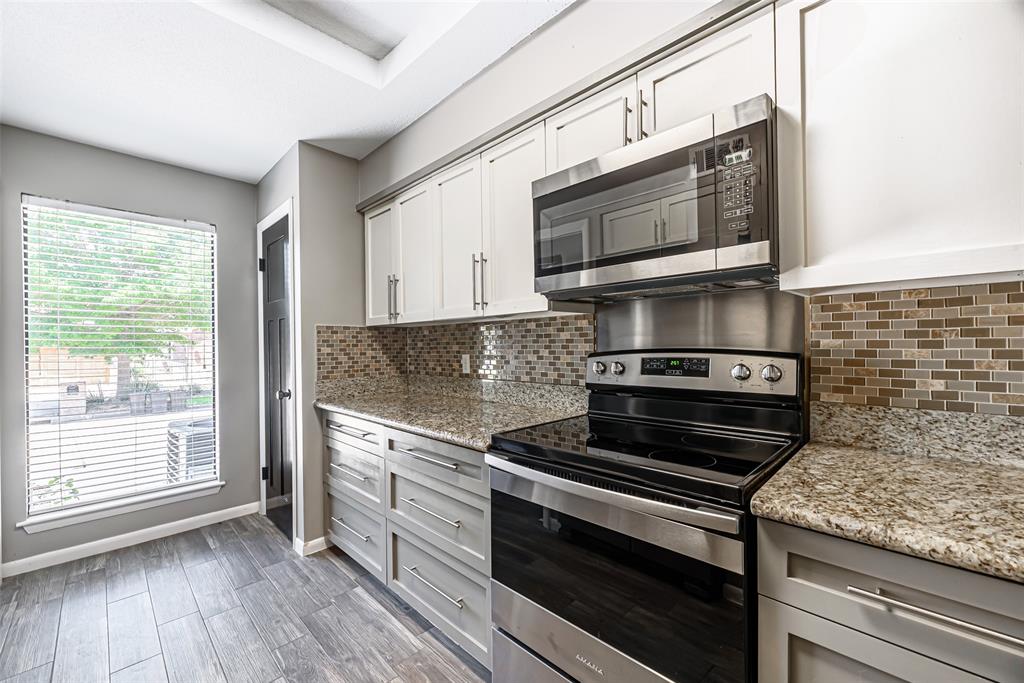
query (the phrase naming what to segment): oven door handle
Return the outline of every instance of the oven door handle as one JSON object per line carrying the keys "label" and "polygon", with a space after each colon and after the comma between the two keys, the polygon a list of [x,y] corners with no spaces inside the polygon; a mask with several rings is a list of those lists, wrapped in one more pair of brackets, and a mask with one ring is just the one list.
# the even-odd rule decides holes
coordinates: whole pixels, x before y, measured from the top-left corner
{"label": "oven door handle", "polygon": [[487,453],[484,460],[490,467],[545,486],[588,499],[641,513],[698,527],[733,534],[739,534],[741,517],[739,515],[703,507],[689,508],[618,492],[599,488],[568,480],[513,463],[503,458]]}

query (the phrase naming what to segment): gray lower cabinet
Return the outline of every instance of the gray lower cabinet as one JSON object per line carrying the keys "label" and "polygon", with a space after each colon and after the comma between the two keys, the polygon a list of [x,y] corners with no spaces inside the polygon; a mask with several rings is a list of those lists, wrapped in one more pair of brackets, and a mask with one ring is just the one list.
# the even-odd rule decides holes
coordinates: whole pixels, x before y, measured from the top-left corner
{"label": "gray lower cabinet", "polygon": [[1024,683],[1024,587],[1018,584],[795,527],[758,520],[759,668],[761,681],[976,681],[985,680]]}
{"label": "gray lower cabinet", "polygon": [[351,501],[346,493],[327,486],[328,518],[328,539],[358,562],[372,575],[383,582],[386,578],[385,566],[386,558],[386,522],[385,517]]}
{"label": "gray lower cabinet", "polygon": [[759,596],[758,605],[759,656],[758,661],[758,679],[763,682],[814,683],[933,683],[982,682],[986,680],[945,664],[764,596]]}
{"label": "gray lower cabinet", "polygon": [[490,493],[488,473],[482,453],[378,425],[351,416],[324,411],[324,481],[326,494],[329,539],[480,662],[490,668]]}
{"label": "gray lower cabinet", "polygon": [[462,561],[480,573],[490,576],[490,507],[489,500],[476,495],[393,462],[388,462],[388,479],[387,516],[422,538]]}
{"label": "gray lower cabinet", "polygon": [[467,565],[437,549],[400,525],[389,521],[387,550],[388,586],[481,663],[490,666],[489,645],[490,625],[489,577],[477,572]]}

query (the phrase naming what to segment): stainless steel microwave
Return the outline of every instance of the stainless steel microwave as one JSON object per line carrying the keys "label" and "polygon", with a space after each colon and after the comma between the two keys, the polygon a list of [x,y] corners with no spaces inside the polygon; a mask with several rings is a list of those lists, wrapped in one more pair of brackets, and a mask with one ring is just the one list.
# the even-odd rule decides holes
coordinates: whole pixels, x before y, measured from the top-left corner
{"label": "stainless steel microwave", "polygon": [[768,94],[751,99],[533,182],[535,289],[551,299],[600,301],[649,294],[763,286],[774,283],[778,272],[777,220],[776,215],[774,106]]}

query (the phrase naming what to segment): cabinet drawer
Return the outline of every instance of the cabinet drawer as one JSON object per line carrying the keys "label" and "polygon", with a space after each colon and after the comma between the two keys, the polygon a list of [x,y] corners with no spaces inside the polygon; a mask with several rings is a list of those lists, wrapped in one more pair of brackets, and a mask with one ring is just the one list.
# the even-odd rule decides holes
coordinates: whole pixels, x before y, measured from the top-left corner
{"label": "cabinet drawer", "polygon": [[431,439],[394,430],[389,430],[387,436],[388,461],[427,475],[488,499],[490,495],[489,480],[482,452],[460,447]]}
{"label": "cabinet drawer", "polygon": [[385,518],[357,505],[352,504],[340,498],[328,488],[327,495],[329,512],[328,527],[328,536],[331,541],[354,559],[372,575],[383,582],[385,578],[386,542],[386,531]]}
{"label": "cabinet drawer", "polygon": [[489,501],[455,487],[394,463],[388,463],[389,496],[387,514],[388,518],[398,522],[484,574],[489,574],[489,551],[490,505]]}
{"label": "cabinet drawer", "polygon": [[490,620],[488,579],[465,564],[447,555],[398,525],[388,522],[388,586],[480,662],[489,667],[489,640]]}
{"label": "cabinet drawer", "polygon": [[1014,583],[786,525],[758,519],[758,567],[759,593],[889,642],[996,681],[1024,681],[1024,586]]}
{"label": "cabinet drawer", "polygon": [[332,488],[340,492],[344,492],[352,498],[383,514],[384,506],[385,463],[382,458],[342,443],[330,440],[326,447],[327,460],[325,471],[325,482]]}
{"label": "cabinet drawer", "polygon": [[323,428],[326,440],[330,442],[336,442],[348,445],[371,453],[378,456],[383,456],[382,446],[384,438],[384,428],[371,422],[339,413],[325,412]]}
{"label": "cabinet drawer", "polygon": [[758,602],[758,680],[776,683],[935,683],[983,683],[984,679],[870,636],[760,595]]}

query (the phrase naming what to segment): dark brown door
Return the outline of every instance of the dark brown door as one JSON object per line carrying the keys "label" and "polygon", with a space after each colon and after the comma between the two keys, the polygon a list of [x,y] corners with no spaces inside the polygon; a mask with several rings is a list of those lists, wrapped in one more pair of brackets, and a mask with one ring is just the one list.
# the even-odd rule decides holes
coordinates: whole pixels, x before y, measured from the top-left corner
{"label": "dark brown door", "polygon": [[292,479],[293,458],[290,435],[293,428],[290,420],[292,395],[291,350],[289,217],[285,216],[262,233],[264,349],[265,414],[266,434],[265,452],[266,456],[265,488],[267,516],[288,538],[292,538],[292,518],[293,512]]}

